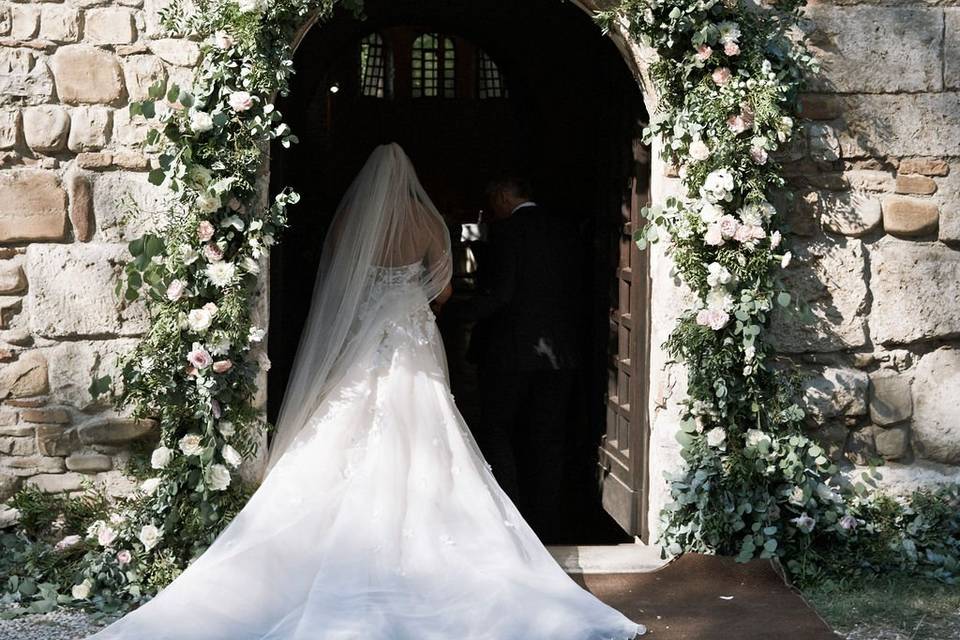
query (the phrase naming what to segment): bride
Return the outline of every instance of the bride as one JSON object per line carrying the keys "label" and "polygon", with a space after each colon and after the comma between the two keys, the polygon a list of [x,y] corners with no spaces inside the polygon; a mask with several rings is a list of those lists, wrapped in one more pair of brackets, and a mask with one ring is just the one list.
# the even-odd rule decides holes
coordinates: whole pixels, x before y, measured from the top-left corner
{"label": "bride", "polygon": [[154,599],[94,636],[96,640],[626,640],[646,631],[578,586],[556,563],[494,479],[454,403],[447,376],[445,355],[429,303],[441,304],[449,297],[452,268],[449,237],[442,219],[417,179],[411,162],[397,144],[377,147],[341,201],[326,241],[311,309],[282,407],[263,482],[252,498],[209,549]]}

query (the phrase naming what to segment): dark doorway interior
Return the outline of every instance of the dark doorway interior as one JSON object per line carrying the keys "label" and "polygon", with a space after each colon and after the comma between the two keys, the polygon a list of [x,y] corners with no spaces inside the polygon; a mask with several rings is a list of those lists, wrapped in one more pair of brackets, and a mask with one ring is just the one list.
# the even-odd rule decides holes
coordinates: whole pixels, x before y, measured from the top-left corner
{"label": "dark doorway interior", "polygon": [[[574,217],[581,229],[589,273],[584,305],[583,366],[568,425],[569,441],[566,478],[569,514],[560,530],[540,533],[552,543],[599,544],[631,540],[601,508],[596,450],[605,429],[609,370],[617,349],[610,323],[611,309],[618,308],[617,268],[622,248],[623,204],[630,201],[630,180],[638,175],[632,143],[645,116],[640,91],[617,49],[582,10],[572,4],[555,0],[500,2],[489,0],[366,0],[364,20],[342,11],[309,32],[297,51],[291,93],[277,105],[301,141],[290,149],[272,149],[271,184],[274,191],[288,184],[303,196],[291,212],[291,228],[271,257],[269,418],[275,420],[309,304],[323,240],[333,209],[375,145],[392,141],[400,143],[415,163],[422,182],[449,223],[456,253],[458,293],[469,297],[475,274],[464,243],[459,241],[461,224],[477,222],[485,181],[506,170],[529,175],[538,199],[559,215]],[[456,398],[469,424],[477,419],[476,371],[464,358],[468,328],[441,320]],[[482,250],[476,249],[477,267],[482,270]],[[645,192],[645,175],[636,186]]]}

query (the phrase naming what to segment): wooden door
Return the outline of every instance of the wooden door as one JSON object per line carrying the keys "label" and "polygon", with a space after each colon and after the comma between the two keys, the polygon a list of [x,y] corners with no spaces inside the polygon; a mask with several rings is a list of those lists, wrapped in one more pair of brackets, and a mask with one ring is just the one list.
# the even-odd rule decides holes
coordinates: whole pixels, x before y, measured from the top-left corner
{"label": "wooden door", "polygon": [[639,536],[646,542],[648,537],[647,504],[649,426],[647,413],[649,324],[647,251],[641,252],[633,240],[633,233],[644,222],[639,211],[649,202],[649,159],[647,150],[637,139],[633,145],[633,167],[630,173],[629,188],[623,197],[618,241],[619,255],[610,310],[610,340],[606,405],[606,432],[602,439],[599,457],[602,481],[602,501],[604,508],[629,534]]}

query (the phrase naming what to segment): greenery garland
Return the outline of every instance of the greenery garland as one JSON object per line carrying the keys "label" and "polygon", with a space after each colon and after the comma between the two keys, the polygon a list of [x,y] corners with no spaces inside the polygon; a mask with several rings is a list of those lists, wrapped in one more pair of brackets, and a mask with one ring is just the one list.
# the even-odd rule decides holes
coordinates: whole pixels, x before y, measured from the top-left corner
{"label": "greenery garland", "polygon": [[[286,222],[286,209],[298,196],[286,189],[264,206],[263,151],[275,139],[285,146],[297,141],[270,100],[288,89],[294,33],[312,12],[329,13],[335,0],[200,0],[187,9],[176,2],[162,16],[171,34],[205,34],[192,88],[156,84],[129,112],[155,122],[145,142],[159,159],[149,181],[168,187],[174,197],[168,215],[155,232],[132,242],[124,286],[117,289],[129,303],[145,296],[152,320],[149,332],[125,360],[116,404],[160,422],[160,446],[135,458],[127,472],[139,481],[139,490],[112,505],[97,494],[71,501],[27,489],[12,500],[21,513],[21,532],[1,535],[0,577],[7,577],[2,602],[20,604],[20,611],[40,611],[71,603],[108,612],[135,606],[164,587],[214,539],[249,496],[237,471],[243,459],[253,457],[265,426],[253,401],[258,373],[269,365],[261,345],[263,330],[250,322],[262,259]],[[783,233],[771,196],[784,186],[774,155],[795,133],[797,92],[814,61],[786,35],[798,16],[799,0],[755,11],[736,0],[625,0],[617,10],[600,15],[607,21],[626,15],[631,35],[653,47],[660,56],[650,69],[660,91],[660,112],[647,134],[663,138],[668,159],[679,166],[687,194],[646,212],[652,223],[637,239],[642,244],[668,233],[677,270],[697,295],[699,306],[686,312],[666,345],[672,355],[688,365],[690,402],[680,439],[688,469],[671,480],[673,502],[663,513],[663,542],[671,553],[696,550],[785,559],[795,576],[813,576],[831,561],[823,549],[843,550],[873,566],[923,567],[947,580],[957,571],[957,492],[918,493],[907,506],[889,499],[861,498],[836,482],[836,470],[821,448],[801,432],[795,385],[777,369],[772,349],[761,339],[774,305],[792,305],[777,276],[791,254],[780,251]],[[94,396],[108,391],[113,382],[105,377],[90,387]]]}

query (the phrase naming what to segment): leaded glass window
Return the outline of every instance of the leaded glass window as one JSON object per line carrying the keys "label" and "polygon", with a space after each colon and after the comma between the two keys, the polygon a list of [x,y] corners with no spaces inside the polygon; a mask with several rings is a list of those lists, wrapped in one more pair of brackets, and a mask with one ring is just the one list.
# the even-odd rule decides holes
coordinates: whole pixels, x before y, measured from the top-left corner
{"label": "leaded glass window", "polygon": [[414,42],[412,50],[411,71],[411,79],[412,97],[435,97],[454,98],[456,94],[456,70],[455,49],[452,39],[433,33],[426,33],[419,36]]}
{"label": "leaded glass window", "polygon": [[497,98],[502,98],[507,96],[506,88],[504,84],[502,76],[498,67],[486,52],[480,50],[478,56],[478,96],[480,99]]}
{"label": "leaded glass window", "polygon": [[384,98],[386,94],[387,74],[387,52],[382,37],[377,33],[371,33],[362,40],[360,46],[360,83],[361,95],[379,98]]}

